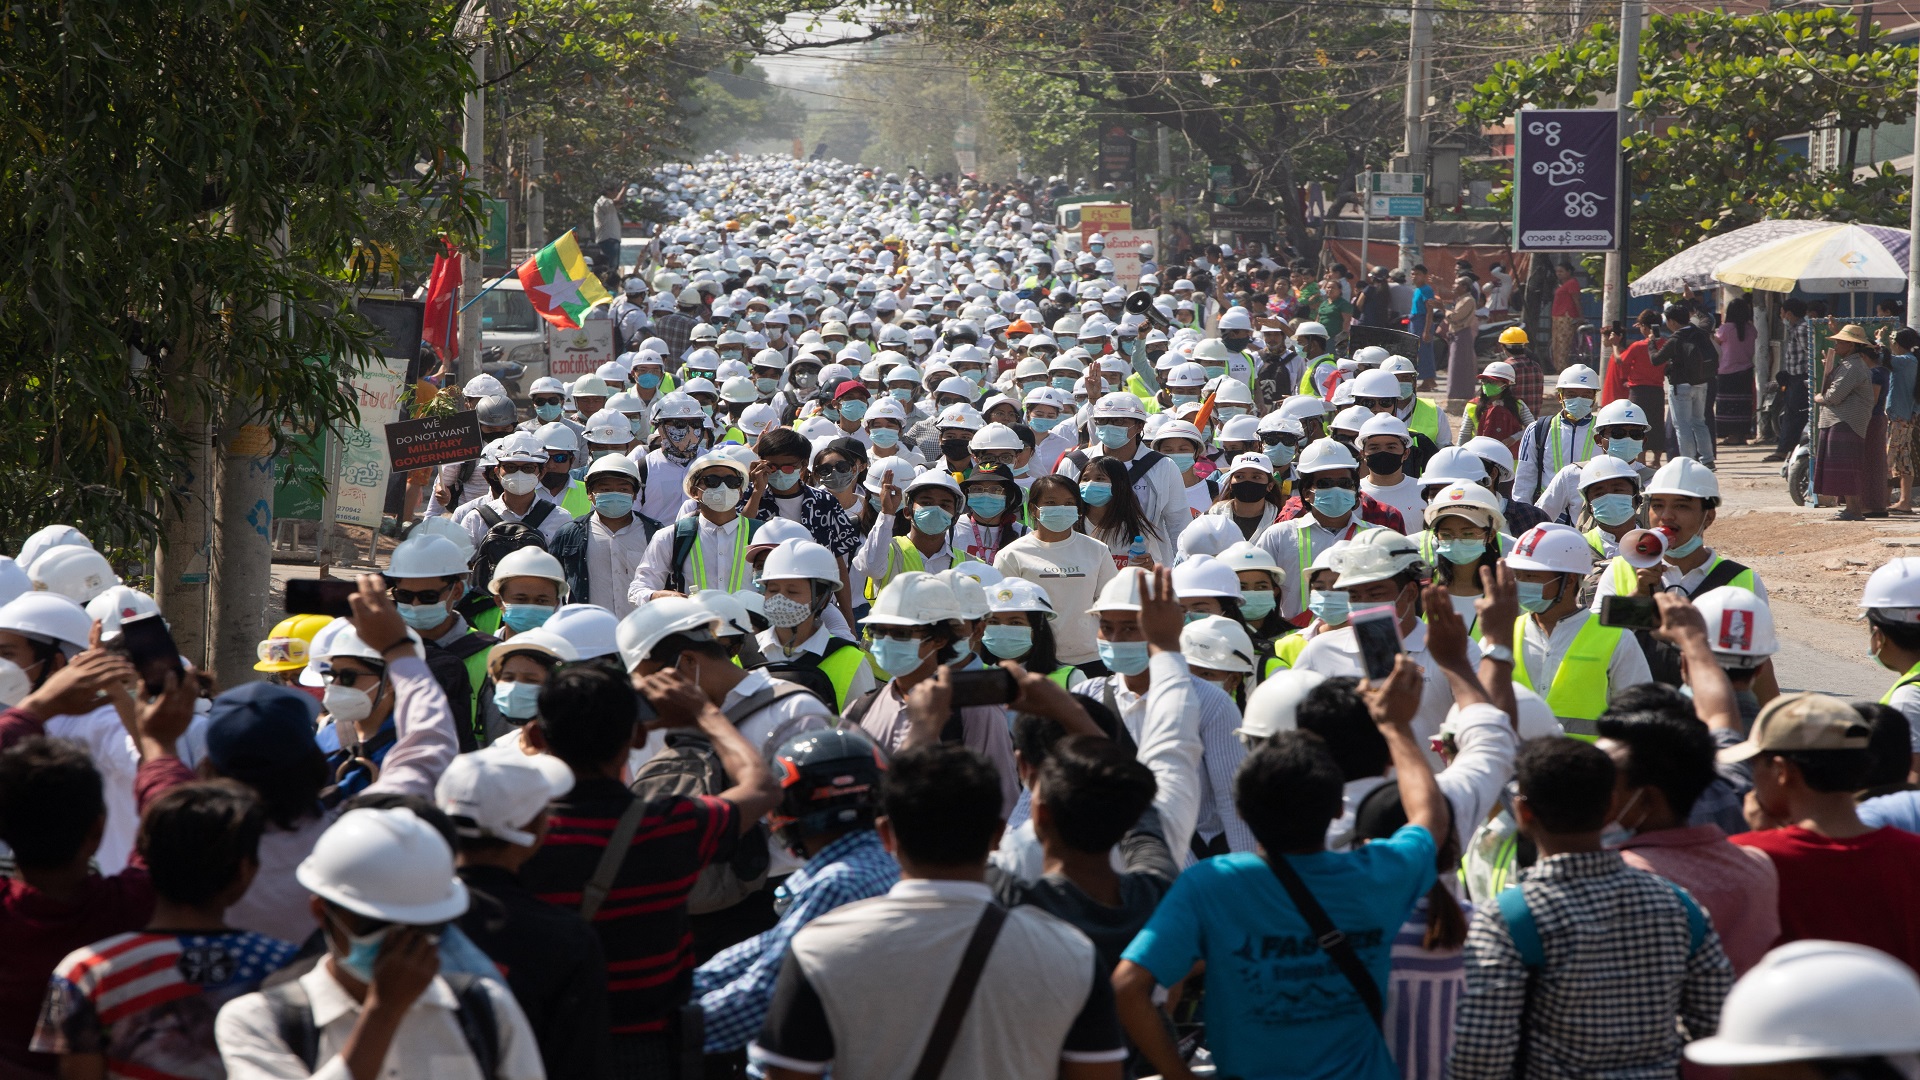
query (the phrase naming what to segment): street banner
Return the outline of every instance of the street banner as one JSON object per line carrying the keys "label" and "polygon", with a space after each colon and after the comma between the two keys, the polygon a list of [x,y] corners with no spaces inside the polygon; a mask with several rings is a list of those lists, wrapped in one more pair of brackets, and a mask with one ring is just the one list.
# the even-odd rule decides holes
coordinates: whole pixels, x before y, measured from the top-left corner
{"label": "street banner", "polygon": [[1618,250],[1621,149],[1617,111],[1610,109],[1522,110],[1515,118],[1514,206],[1514,250],[1599,252]]}
{"label": "street banner", "polygon": [[476,411],[464,411],[451,414],[401,421],[384,425],[390,468],[401,472],[442,464],[479,458],[484,448],[484,440]]}
{"label": "street banner", "polygon": [[1081,218],[1079,228],[1083,250],[1088,239],[1096,233],[1109,238],[1115,231],[1131,229],[1133,208],[1128,204],[1084,204],[1081,208]]}
{"label": "street banner", "polygon": [[1141,274],[1142,247],[1155,247],[1157,232],[1153,230],[1120,229],[1105,234],[1105,245],[1104,256],[1114,263],[1114,280],[1123,288],[1129,291],[1138,288]]}
{"label": "street banner", "polygon": [[549,373],[554,379],[569,380],[593,373],[602,365],[615,359],[613,319],[587,319],[580,327],[572,329],[550,328],[548,337]]}
{"label": "street banner", "polygon": [[339,473],[336,479],[336,523],[377,528],[381,524],[388,483],[389,469],[384,439],[374,434],[398,414],[406,383],[407,360],[382,357],[367,361],[365,368],[350,379],[349,384],[358,404],[359,423],[340,427]]}

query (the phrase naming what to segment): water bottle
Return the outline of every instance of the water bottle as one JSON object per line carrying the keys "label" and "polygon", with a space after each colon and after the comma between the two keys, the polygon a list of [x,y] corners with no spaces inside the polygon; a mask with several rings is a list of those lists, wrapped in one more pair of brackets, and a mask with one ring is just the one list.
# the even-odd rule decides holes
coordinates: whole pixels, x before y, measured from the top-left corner
{"label": "water bottle", "polygon": [[1143,535],[1136,534],[1133,538],[1129,551],[1130,561],[1145,556],[1148,549]]}

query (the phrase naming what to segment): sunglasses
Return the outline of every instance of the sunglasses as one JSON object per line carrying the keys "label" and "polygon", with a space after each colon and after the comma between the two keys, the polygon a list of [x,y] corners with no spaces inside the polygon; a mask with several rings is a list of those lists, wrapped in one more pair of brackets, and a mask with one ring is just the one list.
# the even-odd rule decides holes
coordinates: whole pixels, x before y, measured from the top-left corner
{"label": "sunglasses", "polygon": [[390,595],[396,604],[419,605],[431,604],[437,602],[443,595],[445,589],[423,590],[414,591],[395,588],[390,589]]}
{"label": "sunglasses", "polygon": [[700,477],[695,480],[695,485],[704,490],[712,490],[724,487],[728,488],[739,489],[744,487],[744,480],[736,475],[709,475]]}
{"label": "sunglasses", "polygon": [[550,463],[557,464],[570,464],[574,456],[571,452],[550,452],[548,456]]}
{"label": "sunglasses", "polygon": [[352,689],[362,680],[371,680],[376,683],[382,678],[381,673],[333,669],[327,672],[324,677],[329,683]]}
{"label": "sunglasses", "polygon": [[1315,480],[1310,486],[1313,490],[1344,489],[1352,490],[1358,487],[1356,480],[1344,478]]}
{"label": "sunglasses", "polygon": [[1617,439],[1631,439],[1638,438],[1645,434],[1646,429],[1630,425],[1617,425],[1600,429],[1596,432],[1596,436],[1610,440]]}
{"label": "sunglasses", "polygon": [[541,473],[545,467],[541,464],[523,463],[506,463],[500,466],[501,472],[509,474],[516,473],[537,474]]}

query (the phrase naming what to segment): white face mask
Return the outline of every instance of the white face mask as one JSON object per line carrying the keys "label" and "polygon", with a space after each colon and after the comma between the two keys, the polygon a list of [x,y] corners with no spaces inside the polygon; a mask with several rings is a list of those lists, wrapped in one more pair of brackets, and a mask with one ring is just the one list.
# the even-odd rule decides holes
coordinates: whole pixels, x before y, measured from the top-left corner
{"label": "white face mask", "polygon": [[339,722],[354,724],[366,719],[372,713],[373,701],[367,691],[336,685],[327,685],[323,691],[322,705],[329,716]]}
{"label": "white face mask", "polygon": [[515,472],[504,475],[501,480],[502,489],[509,494],[518,496],[531,493],[538,484],[538,477],[532,474]]}
{"label": "white face mask", "polygon": [[11,707],[17,705],[32,693],[34,688],[32,680],[21,667],[9,660],[0,657],[0,706]]}
{"label": "white face mask", "polygon": [[700,498],[702,505],[716,512],[726,512],[736,508],[742,497],[741,490],[727,487],[704,490]]}

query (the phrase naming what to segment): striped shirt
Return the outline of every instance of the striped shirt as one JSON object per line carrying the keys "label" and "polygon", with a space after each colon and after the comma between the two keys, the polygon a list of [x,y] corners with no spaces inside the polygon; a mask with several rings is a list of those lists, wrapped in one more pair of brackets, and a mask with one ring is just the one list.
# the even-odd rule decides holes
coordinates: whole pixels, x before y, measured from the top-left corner
{"label": "striped shirt", "polygon": [[[737,807],[716,797],[675,797],[658,799],[648,806],[606,899],[593,920],[606,954],[609,1025],[613,1035],[665,1032],[675,1011],[689,996],[694,957],[686,900],[704,866],[731,856],[740,829]],[[618,780],[600,777],[580,781],[568,795],[551,806],[549,835],[520,873],[523,884],[546,902],[576,909],[614,829],[634,797]]]}
{"label": "striped shirt", "polygon": [[123,933],[71,952],[54,970],[31,1047],[36,1053],[104,1055],[108,1077],[132,1080],[220,1080],[225,1074],[213,1034],[214,1018],[225,1002],[256,989],[261,980],[288,962],[297,946],[250,931],[218,933]]}
{"label": "striped shirt", "polygon": [[1465,963],[1463,949],[1429,950],[1423,946],[1430,900],[1422,896],[1393,940],[1384,1029],[1402,1080],[1440,1080],[1452,1045],[1454,1015],[1465,988]]}

